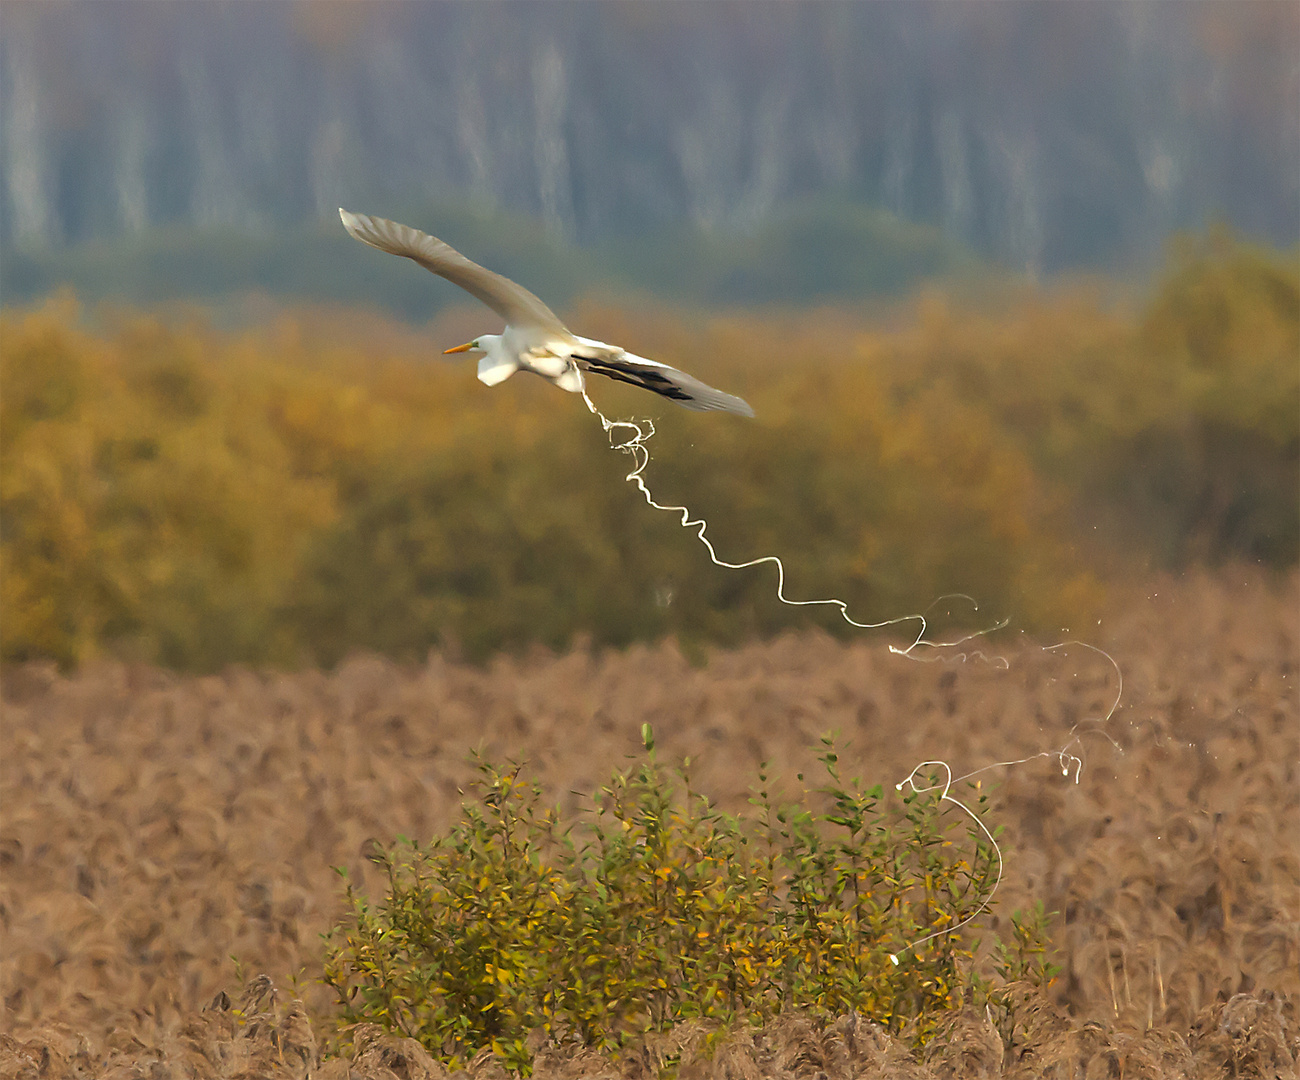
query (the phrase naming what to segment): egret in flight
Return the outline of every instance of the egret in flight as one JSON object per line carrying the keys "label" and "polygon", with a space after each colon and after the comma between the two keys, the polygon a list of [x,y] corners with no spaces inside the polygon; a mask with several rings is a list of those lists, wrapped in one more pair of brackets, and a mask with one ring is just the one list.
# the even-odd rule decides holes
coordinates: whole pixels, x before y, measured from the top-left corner
{"label": "egret in flight", "polygon": [[446,350],[446,354],[469,353],[479,357],[477,376],[488,387],[500,383],[519,370],[532,371],[568,392],[583,392],[583,372],[593,372],[655,392],[693,410],[719,410],[751,417],[754,411],[743,399],[716,389],[673,367],[626,352],[622,348],[572,334],[546,305],[527,289],[469,260],[441,240],[410,227],[380,218],[339,210],[344,227],[355,238],[382,251],[410,259],[467,291],[506,320],[502,334],[481,336],[468,343]]}

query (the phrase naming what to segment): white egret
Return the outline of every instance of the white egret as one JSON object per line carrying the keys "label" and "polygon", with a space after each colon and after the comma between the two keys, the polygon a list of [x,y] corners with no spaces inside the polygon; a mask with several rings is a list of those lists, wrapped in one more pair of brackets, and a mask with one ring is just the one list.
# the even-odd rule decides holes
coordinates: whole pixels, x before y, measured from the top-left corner
{"label": "white egret", "polygon": [[742,399],[709,386],[679,370],[606,343],[572,334],[546,305],[527,289],[469,260],[441,240],[410,227],[380,218],[339,210],[343,225],[353,237],[382,251],[408,258],[467,291],[507,321],[500,335],[484,335],[445,352],[479,354],[478,380],[492,387],[519,370],[534,372],[566,391],[581,392],[584,388],[583,372],[593,372],[655,392],[693,410],[718,410],[753,417],[753,409]]}

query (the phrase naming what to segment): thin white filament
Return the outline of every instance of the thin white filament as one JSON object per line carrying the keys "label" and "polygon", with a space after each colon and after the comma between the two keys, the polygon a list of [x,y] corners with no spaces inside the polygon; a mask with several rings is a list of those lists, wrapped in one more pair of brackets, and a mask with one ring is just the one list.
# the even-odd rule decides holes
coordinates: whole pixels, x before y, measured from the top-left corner
{"label": "thin white filament", "polygon": [[[927,615],[942,600],[965,599],[978,611],[978,603],[967,594],[955,593],[939,597],[922,613],[900,616],[872,623],[860,621],[850,616],[847,603],[837,598],[799,600],[785,596],[785,567],[779,556],[768,555],[737,563],[721,559],[707,535],[707,521],[702,518],[693,518],[687,506],[661,504],[654,498],[643,476],[651,456],[645,442],[655,434],[653,421],[610,421],[582,388],[580,392],[590,412],[599,419],[612,447],[632,457],[634,464],[624,479],[635,484],[650,508],[679,515],[682,528],[693,529],[715,566],[736,571],[771,562],[777,569],[777,599],[789,606],[828,606],[836,608],[845,622],[858,629],[879,629],[908,622],[918,623],[917,633],[905,648],[889,645],[890,652],[920,662],[979,660],[1009,669],[1009,663],[1004,656],[989,656],[981,651],[941,654],[926,658],[915,654],[918,649],[951,650],[1008,625],[1007,619],[947,642],[926,641]],[[1069,640],[1042,648],[1047,653],[1077,645],[1104,656],[1117,673],[1116,695],[1105,716],[1096,721],[1096,726],[1080,730],[1086,720],[1072,726],[1067,742],[1060,749],[993,763],[954,779],[951,767],[943,760],[921,762],[895,789],[910,787],[919,795],[941,786],[940,802],[950,803],[969,817],[983,833],[996,856],[999,869],[992,887],[974,911],[958,923],[917,938],[889,957],[896,967],[902,955],[931,940],[958,932],[988,910],[1003,878],[1004,860],[1000,845],[978,814],[951,793],[954,785],[994,769],[1008,768],[1042,758],[1055,758],[1064,775],[1078,785],[1084,764],[1081,738],[1092,733],[1106,738],[1117,752],[1123,752],[1116,740],[1103,729],[1118,708],[1123,694],[1123,672],[1113,657],[1100,648],[1078,640]],[[943,785],[916,786],[917,773],[928,767],[943,768],[945,779]],[[627,432],[627,438],[620,438],[615,432]]]}
{"label": "thin white filament", "polygon": [[[1073,769],[1074,783],[1078,785],[1084,763],[1081,757],[1071,752],[1071,747],[1078,746],[1082,754],[1082,738],[1087,735],[1098,735],[1108,740],[1115,751],[1122,755],[1122,747],[1104,728],[1119,707],[1123,691],[1123,676],[1121,668],[1110,654],[1096,646],[1077,640],[1070,640],[1041,648],[1043,652],[1052,652],[1074,645],[1088,649],[1104,657],[1114,669],[1118,681],[1114,699],[1104,717],[1082,720],[1071,728],[1067,742],[1059,750],[1039,752],[1023,758],[996,762],[958,777],[953,783],[958,783],[998,768],[1015,766],[1042,758],[1056,758],[1064,776],[1069,777]],[[1085,723],[1097,725],[1084,728]]]}
{"label": "thin white filament", "polygon": [[992,888],[986,896],[982,898],[979,906],[963,920],[951,926],[930,933],[909,943],[897,953],[890,954],[890,960],[895,966],[899,966],[899,957],[904,953],[915,949],[929,940],[957,932],[980,916],[989,906],[1002,880],[1004,863],[1002,851],[992,833],[978,815],[958,799],[951,796],[950,792],[954,782],[951,768],[944,760],[925,761],[915,767],[910,775],[895,786],[900,793],[905,786],[910,786],[915,793],[922,794],[935,789],[938,785],[917,786],[916,777],[921,770],[931,766],[942,768],[945,775],[940,801],[952,804],[968,815],[984,834],[996,854],[998,866],[997,875]]}
{"label": "thin white filament", "polygon": [[[1059,750],[1045,751],[1018,759],[996,762],[965,774],[954,779],[948,762],[936,760],[920,763],[895,789],[901,792],[908,785],[918,794],[933,790],[937,785],[917,788],[916,777],[921,770],[932,766],[942,768],[946,777],[939,800],[957,806],[978,825],[992,846],[998,860],[998,872],[994,884],[977,909],[959,923],[928,934],[911,942],[889,957],[895,966],[899,966],[899,957],[932,939],[958,931],[988,910],[1001,882],[1003,874],[1003,854],[993,834],[974,811],[950,793],[955,785],[995,769],[1012,767],[1042,758],[1056,758],[1063,775],[1068,778],[1073,770],[1075,785],[1079,783],[1083,766],[1081,738],[1094,733],[1107,739],[1118,753],[1123,754],[1123,748],[1104,728],[1119,707],[1123,690],[1123,673],[1115,659],[1106,651],[1082,641],[1070,640],[1043,647],[1043,652],[1053,652],[1076,644],[1103,656],[1115,670],[1117,681],[1115,696],[1105,716],[1093,721],[1083,720],[1071,727],[1067,741]],[[1095,721],[1097,726],[1080,730],[1082,725]],[[1073,746],[1079,746],[1079,755],[1071,752]]]}
{"label": "thin white filament", "polygon": [[[948,649],[1001,628],[1007,624],[1007,619],[950,642],[936,642],[925,640],[928,623],[924,613],[899,616],[876,622],[862,622],[851,616],[846,602],[837,598],[811,599],[792,599],[785,594],[786,573],[784,563],[778,555],[767,555],[736,563],[721,559],[707,534],[707,520],[692,517],[689,508],[681,505],[665,505],[656,501],[644,479],[644,471],[651,458],[645,443],[655,434],[653,421],[611,421],[596,406],[584,388],[580,392],[590,412],[599,419],[612,447],[632,457],[635,464],[624,480],[634,483],[650,507],[663,512],[679,514],[682,528],[693,530],[714,564],[724,569],[741,570],[769,563],[777,569],[776,595],[780,602],[793,607],[827,606],[836,608],[845,622],[858,629],[880,629],[909,622],[917,623],[917,633],[904,649],[890,644],[890,652],[918,660],[922,658],[911,655],[919,648]],[[956,597],[967,599],[977,611],[977,602],[964,594],[951,594],[936,601]],[[616,432],[627,432],[628,438],[619,438]],[[967,659],[964,653],[956,659]]]}

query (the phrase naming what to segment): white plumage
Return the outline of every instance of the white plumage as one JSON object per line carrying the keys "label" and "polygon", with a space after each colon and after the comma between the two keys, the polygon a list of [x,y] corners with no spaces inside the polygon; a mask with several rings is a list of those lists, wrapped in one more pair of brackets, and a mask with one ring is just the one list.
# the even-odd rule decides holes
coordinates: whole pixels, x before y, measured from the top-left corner
{"label": "white plumage", "polygon": [[743,399],[716,389],[675,368],[628,352],[616,346],[572,334],[546,305],[527,289],[469,260],[441,240],[410,227],[380,218],[339,210],[343,225],[353,237],[382,251],[408,258],[466,290],[506,320],[506,327],[501,335],[486,335],[445,352],[478,354],[478,378],[489,387],[498,384],[518,370],[532,371],[568,392],[580,392],[584,389],[583,372],[591,372],[648,389],[693,410],[720,410],[752,418],[753,410]]}

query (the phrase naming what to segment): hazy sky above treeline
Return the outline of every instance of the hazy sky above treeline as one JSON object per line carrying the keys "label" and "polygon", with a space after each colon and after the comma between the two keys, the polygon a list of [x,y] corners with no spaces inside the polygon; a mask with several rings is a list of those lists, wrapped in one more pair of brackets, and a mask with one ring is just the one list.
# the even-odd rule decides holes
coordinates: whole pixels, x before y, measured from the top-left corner
{"label": "hazy sky above treeline", "polygon": [[1111,268],[1147,260],[1171,232],[1219,219],[1277,245],[1300,240],[1300,5],[1269,0],[1209,4],[1040,2],[716,3],[387,3],[191,0],[5,0],[0,48],[0,242],[33,251],[173,225],[254,229],[320,220],[342,204],[391,215],[430,199],[461,199],[539,217],[560,236],[581,243],[683,227],[744,234],[776,218],[793,202],[828,199],[881,207],[907,220],[937,225],[952,240],[1017,269],[1035,272],[1082,266]]}

